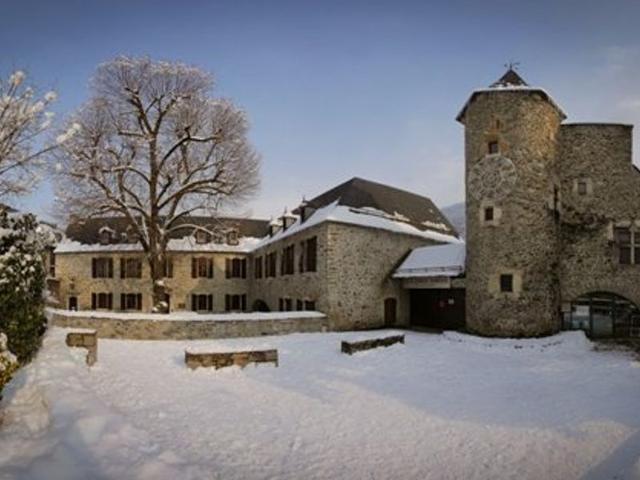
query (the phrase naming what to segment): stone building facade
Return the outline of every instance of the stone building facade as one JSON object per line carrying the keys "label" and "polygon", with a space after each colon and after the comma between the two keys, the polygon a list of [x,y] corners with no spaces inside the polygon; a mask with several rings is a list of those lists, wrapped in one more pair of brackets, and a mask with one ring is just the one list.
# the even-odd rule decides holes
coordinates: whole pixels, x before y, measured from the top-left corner
{"label": "stone building facade", "polygon": [[562,123],[567,117],[543,89],[528,86],[512,69],[492,86],[473,93],[457,118],[465,127],[467,214],[466,322],[469,330],[486,335],[511,336],[535,336],[553,333],[563,328],[582,328],[597,336],[640,335],[640,247],[640,172],[631,161],[631,126],[615,124],[580,124]]}
{"label": "stone building facade", "polygon": [[[430,200],[424,197],[358,178],[354,178],[301,205],[293,214],[286,214],[272,222],[237,219],[222,219],[225,225],[232,225],[237,235],[231,243],[226,234],[199,242],[194,231],[184,231],[182,237],[169,241],[171,267],[164,281],[171,312],[187,310],[202,312],[268,311],[319,311],[326,314],[330,329],[370,328],[409,324],[409,293],[391,276],[401,261],[415,247],[460,241],[454,229]],[[52,272],[56,282],[55,295],[61,308],[76,310],[102,310],[120,312],[149,312],[153,309],[150,275],[141,250],[134,238],[127,242],[127,224],[120,219],[92,219],[72,224],[67,230],[67,238],[56,247]],[[129,267],[128,260],[140,263],[139,268]],[[205,228],[207,220],[199,219]],[[216,236],[212,229],[207,235]]]}

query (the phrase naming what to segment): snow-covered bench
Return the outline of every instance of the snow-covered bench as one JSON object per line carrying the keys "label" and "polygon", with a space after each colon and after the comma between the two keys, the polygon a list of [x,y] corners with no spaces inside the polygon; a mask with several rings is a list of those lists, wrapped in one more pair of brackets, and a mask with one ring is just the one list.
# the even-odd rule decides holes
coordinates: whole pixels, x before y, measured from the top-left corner
{"label": "snow-covered bench", "polygon": [[350,355],[356,352],[381,347],[386,347],[398,343],[404,344],[404,335],[396,335],[394,336],[389,336],[380,338],[376,338],[352,342],[342,341],[341,346],[341,351]]}
{"label": "snow-covered bench", "polygon": [[81,330],[68,333],[66,337],[66,344],[70,347],[77,347],[86,348],[88,352],[86,358],[86,363],[90,366],[96,363],[97,359],[97,348],[98,344],[97,333],[95,330]]}
{"label": "snow-covered bench", "polygon": [[194,369],[201,367],[213,367],[217,369],[233,365],[237,365],[243,368],[249,363],[263,363],[267,362],[274,363],[277,368],[278,364],[278,352],[275,348],[271,350],[257,350],[243,351],[221,352],[211,352],[185,351],[185,362],[188,368]]}

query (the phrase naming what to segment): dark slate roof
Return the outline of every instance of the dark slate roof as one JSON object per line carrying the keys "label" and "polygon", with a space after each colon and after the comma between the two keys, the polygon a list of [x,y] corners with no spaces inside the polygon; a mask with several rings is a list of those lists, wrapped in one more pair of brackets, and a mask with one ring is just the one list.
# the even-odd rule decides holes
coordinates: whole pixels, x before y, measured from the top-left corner
{"label": "dark slate roof", "polygon": [[516,71],[511,68],[509,68],[505,74],[497,81],[490,85],[490,88],[495,88],[513,86],[529,86]]}
{"label": "dark slate roof", "polygon": [[421,230],[427,229],[423,222],[443,223],[449,227],[451,233],[457,236],[457,232],[453,226],[429,198],[396,188],[360,178],[355,177],[308,201],[309,206],[317,209],[337,201],[339,205],[357,208],[371,207],[385,212],[391,215],[398,213],[408,218],[410,224]]}
{"label": "dark slate roof", "polygon": [[[120,243],[122,235],[126,233],[130,223],[126,217],[96,217],[70,222],[66,230],[66,236],[71,240],[86,244],[95,244],[100,242],[100,230],[105,226],[116,233],[113,237],[113,243]],[[222,231],[232,228],[237,228],[240,237],[253,237],[262,238],[268,234],[268,221],[264,220],[230,217],[189,216],[179,223],[194,224],[209,229]],[[172,238],[181,238],[192,235],[194,229],[190,227],[173,232]]]}

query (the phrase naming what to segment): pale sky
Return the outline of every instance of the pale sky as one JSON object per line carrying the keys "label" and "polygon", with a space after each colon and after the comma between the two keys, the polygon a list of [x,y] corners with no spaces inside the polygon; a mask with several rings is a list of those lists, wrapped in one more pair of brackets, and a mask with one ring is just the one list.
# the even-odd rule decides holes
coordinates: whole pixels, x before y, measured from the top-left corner
{"label": "pale sky", "polygon": [[[519,60],[521,76],[531,84],[544,87],[567,112],[569,121],[604,121],[636,123],[640,120],[640,2],[624,0],[602,1],[541,0],[534,2],[492,1],[269,1],[40,1],[1,2],[0,33],[0,73],[22,67],[42,89],[55,88],[60,96],[55,111],[62,117],[88,98],[87,84],[97,65],[119,54],[148,55],[156,59],[185,61],[214,73],[218,84],[213,94],[229,97],[247,111],[252,123],[250,138],[262,156],[262,191],[243,212],[266,218],[296,206],[304,194],[309,198],[356,175],[431,197],[440,207],[463,200],[463,129],[454,119],[472,89],[486,86],[502,75],[506,61]],[[52,201],[52,187],[46,181],[32,196],[11,203],[47,217]]]}

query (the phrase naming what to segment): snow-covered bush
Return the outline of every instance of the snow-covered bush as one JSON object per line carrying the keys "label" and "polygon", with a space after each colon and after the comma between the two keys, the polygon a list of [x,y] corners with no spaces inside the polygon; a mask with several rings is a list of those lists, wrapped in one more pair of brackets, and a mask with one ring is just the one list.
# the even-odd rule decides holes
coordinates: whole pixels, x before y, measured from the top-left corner
{"label": "snow-covered bush", "polygon": [[43,260],[43,254],[51,243],[51,236],[41,230],[35,217],[30,214],[11,214],[4,210],[0,210],[0,332],[4,332],[8,337],[9,349],[16,354],[20,363],[30,359],[39,346],[45,323],[43,311],[44,305],[43,293],[45,286],[45,270]]}
{"label": "snow-covered bush", "polygon": [[17,369],[18,365],[17,359],[8,349],[6,334],[0,333],[0,399],[3,386],[10,380],[13,372]]}

